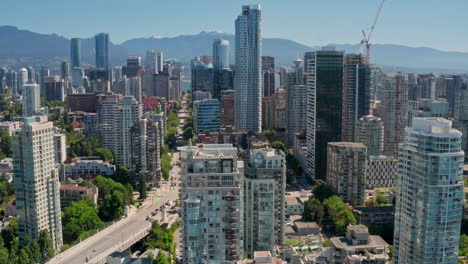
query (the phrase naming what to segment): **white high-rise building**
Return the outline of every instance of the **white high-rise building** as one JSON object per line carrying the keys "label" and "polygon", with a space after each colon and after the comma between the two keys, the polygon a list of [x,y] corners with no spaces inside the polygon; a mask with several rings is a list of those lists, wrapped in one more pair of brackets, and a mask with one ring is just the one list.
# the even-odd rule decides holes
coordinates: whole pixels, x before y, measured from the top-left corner
{"label": "white high-rise building", "polygon": [[129,78],[128,84],[129,86],[128,88],[129,94],[126,95],[132,96],[140,103],[142,102],[143,96],[142,85],[142,81],[140,77],[138,76],[134,77]]}
{"label": "white high-rise building", "polygon": [[22,87],[28,83],[28,70],[25,68],[21,68],[20,73],[19,71],[19,75],[18,78],[19,76],[18,85],[20,87]]}
{"label": "white high-rise building", "polygon": [[404,143],[400,144],[398,167],[397,173],[398,177],[395,218],[393,264],[457,264],[464,195],[463,172],[464,153],[461,148],[461,132],[452,128],[452,122],[446,119],[429,117],[430,118],[413,118],[412,126],[405,129]]}
{"label": "white high-rise building", "polygon": [[142,115],[142,111],[141,106],[138,101],[137,102],[133,96],[125,96],[119,101],[118,106],[117,119],[116,117],[117,125],[117,143],[115,152],[115,156],[116,164],[127,168],[131,168],[131,146],[132,142],[131,129],[135,122],[140,119]]}
{"label": "white high-rise building", "polygon": [[366,189],[372,189],[382,187],[390,188],[395,187],[396,174],[397,164],[397,160],[391,156],[387,156],[382,155],[378,156],[370,156],[367,163],[366,182]]}
{"label": "white high-rise building", "polygon": [[67,158],[67,154],[66,149],[67,149],[66,142],[66,136],[63,134],[54,134],[54,138],[53,136],[54,142],[54,158],[56,163],[60,164],[65,163],[65,162]]}
{"label": "white high-rise building", "polygon": [[183,263],[204,264],[213,263],[233,264],[242,259],[243,251],[243,241],[244,233],[243,228],[244,162],[237,159],[237,149],[230,144],[212,144],[194,147],[190,146],[179,148],[181,152],[182,174],[181,202],[182,210]]}
{"label": "white high-rise building", "polygon": [[261,12],[260,5],[247,5],[242,7],[242,14],[239,15],[235,23],[235,56],[236,72],[234,81],[235,93],[235,128],[239,131],[247,131],[260,132],[262,125],[261,117],[262,77],[262,70],[261,59],[262,53]]}
{"label": "white high-rise building", "polygon": [[24,125],[22,129],[15,131],[13,138],[13,153],[16,205],[18,213],[18,232],[20,240],[20,245],[24,243],[27,235],[33,239],[38,238],[42,230],[48,230],[53,242],[54,248],[59,250],[63,243],[62,238],[61,213],[60,209],[59,176],[54,160],[54,130],[52,122],[38,122],[36,117],[30,117],[24,119]]}
{"label": "white high-rise building", "polygon": [[36,115],[40,112],[41,103],[40,102],[40,88],[38,84],[26,84],[22,86],[22,99],[23,106],[22,104],[23,117],[27,117],[31,116]]}
{"label": "white high-rise building", "polygon": [[98,96],[98,124],[100,144],[101,147],[114,151],[116,150],[118,133],[117,127],[117,122],[118,104],[120,96],[113,94],[103,94]]}

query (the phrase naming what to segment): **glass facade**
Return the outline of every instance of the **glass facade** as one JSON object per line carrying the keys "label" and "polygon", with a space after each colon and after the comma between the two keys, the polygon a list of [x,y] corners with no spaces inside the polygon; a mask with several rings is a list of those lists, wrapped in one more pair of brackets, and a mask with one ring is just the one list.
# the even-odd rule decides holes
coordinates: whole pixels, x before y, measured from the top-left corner
{"label": "glass facade", "polygon": [[71,41],[71,68],[80,67],[81,65],[81,39],[77,38],[72,38]]}
{"label": "glass facade", "polygon": [[101,69],[105,69],[106,71],[109,67],[108,47],[109,43],[109,35],[106,33],[100,33],[95,36],[95,42],[96,62],[96,68]]}
{"label": "glass facade", "polygon": [[394,263],[410,264],[421,263],[442,264],[457,263],[460,231],[463,202],[463,162],[464,154],[461,148],[461,132],[451,128],[451,121],[440,118],[415,118],[411,128],[406,129],[405,140],[399,151],[397,195],[395,218],[394,251]]}
{"label": "glass facade", "polygon": [[221,127],[221,103],[216,99],[207,99],[200,101],[195,101],[193,104],[193,110],[194,128],[196,135],[204,132],[219,132]]}

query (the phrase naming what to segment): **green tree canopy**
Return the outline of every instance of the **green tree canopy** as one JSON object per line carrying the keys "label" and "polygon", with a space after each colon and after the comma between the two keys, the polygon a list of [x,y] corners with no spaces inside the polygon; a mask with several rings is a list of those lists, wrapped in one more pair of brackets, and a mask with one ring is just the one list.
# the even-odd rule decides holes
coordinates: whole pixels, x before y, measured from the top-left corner
{"label": "green tree canopy", "polygon": [[346,227],[350,224],[356,224],[357,222],[356,218],[351,210],[347,208],[346,204],[337,196],[332,196],[324,201],[323,204],[325,210],[325,214],[328,221],[332,222],[334,226],[334,232],[339,235],[344,235],[346,231]]}
{"label": "green tree canopy", "polygon": [[313,192],[314,198],[315,198],[322,202],[327,199],[334,195],[335,195],[335,193],[332,188],[325,183],[322,182],[317,185],[313,187]]}
{"label": "green tree canopy", "polygon": [[308,221],[315,221],[320,224],[322,220],[324,215],[324,209],[322,203],[317,199],[310,199],[305,203],[304,207],[304,211],[302,217],[303,220]]}
{"label": "green tree canopy", "polygon": [[101,228],[105,225],[98,216],[98,211],[95,204],[88,196],[77,202],[73,202],[72,205],[66,208],[65,209],[62,214],[63,238],[65,243],[70,243],[74,241],[80,237],[83,233],[96,230]]}

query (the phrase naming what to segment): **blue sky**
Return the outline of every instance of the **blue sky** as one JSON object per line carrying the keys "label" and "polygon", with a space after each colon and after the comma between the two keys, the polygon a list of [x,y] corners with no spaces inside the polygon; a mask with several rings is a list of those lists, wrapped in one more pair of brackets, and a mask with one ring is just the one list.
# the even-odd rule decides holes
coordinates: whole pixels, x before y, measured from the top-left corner
{"label": "blue sky", "polygon": [[[98,32],[109,32],[111,40],[116,44],[132,38],[157,35],[165,37],[183,34],[196,34],[203,30],[212,31],[221,31],[230,33],[234,32],[234,20],[240,12],[242,4],[255,3],[262,3],[263,15],[263,37],[278,37],[291,39],[309,45],[323,45],[331,43],[358,43],[361,38],[361,29],[369,26],[373,20],[381,0],[258,0],[254,2],[242,0],[41,0],[2,0],[1,6],[0,25],[12,25],[20,28],[42,33],[55,33],[68,37],[89,37]],[[386,0],[381,16],[370,42],[432,47],[443,50],[460,51],[468,52],[468,0]]]}

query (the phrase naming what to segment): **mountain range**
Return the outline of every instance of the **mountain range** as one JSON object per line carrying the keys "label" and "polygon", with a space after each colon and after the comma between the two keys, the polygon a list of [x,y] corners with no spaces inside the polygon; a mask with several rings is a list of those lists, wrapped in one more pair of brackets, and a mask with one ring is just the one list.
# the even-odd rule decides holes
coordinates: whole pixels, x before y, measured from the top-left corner
{"label": "mountain range", "polygon": [[[70,52],[70,40],[56,34],[42,34],[16,28],[12,26],[0,26],[0,65],[10,65],[14,67],[21,67],[25,65],[31,65],[35,67],[46,65],[57,69],[62,60],[68,60]],[[390,44],[373,44],[372,49],[372,62],[378,65],[385,71],[409,71],[421,73],[433,72],[438,73],[468,73],[468,53],[442,51],[425,47],[412,47]],[[192,57],[203,55],[210,55],[212,51],[212,44],[214,39],[220,38],[228,40],[231,44],[231,58],[234,50],[234,35],[225,33],[205,31],[195,35],[182,35],[174,37],[152,37],[131,39],[119,44],[109,43],[110,63],[114,65],[124,64],[127,55],[136,55],[144,57],[147,49],[152,49],[163,52],[165,58],[170,58],[185,62],[189,62]],[[295,58],[302,57],[304,52],[318,49],[318,46],[307,46],[291,40],[279,38],[263,38],[263,56],[275,56],[275,65],[280,66],[290,66]],[[92,65],[94,61],[94,39],[92,37],[82,39],[82,58],[84,62]],[[348,53],[357,53],[360,48],[359,44],[332,44],[338,50],[342,50]]]}

